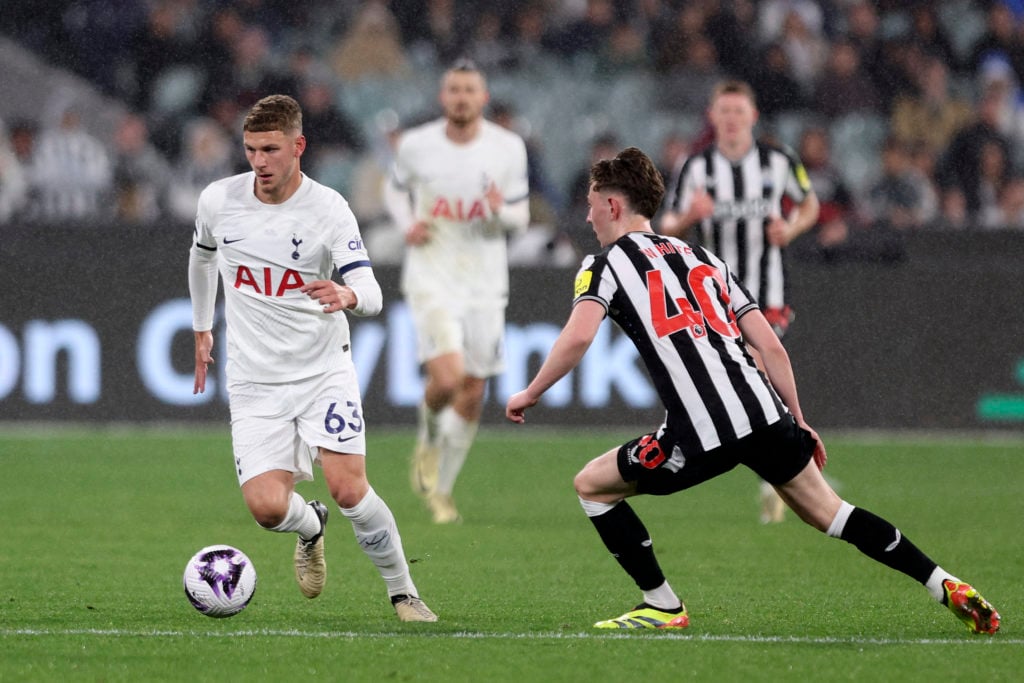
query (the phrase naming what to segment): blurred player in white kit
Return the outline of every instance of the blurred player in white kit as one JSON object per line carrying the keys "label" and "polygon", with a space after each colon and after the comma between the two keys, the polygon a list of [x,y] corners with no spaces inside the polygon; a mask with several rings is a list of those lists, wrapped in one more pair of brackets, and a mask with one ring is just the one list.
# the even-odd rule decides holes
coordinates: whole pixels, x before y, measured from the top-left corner
{"label": "blurred player in white kit", "polygon": [[425,498],[436,523],[449,523],[461,520],[451,493],[477,431],[487,379],[504,370],[504,326],[508,294],[507,236],[526,231],[529,221],[526,145],[519,136],[482,117],[489,96],[484,75],[468,60],[460,60],[443,74],[439,97],[444,116],[404,132],[399,142],[391,177],[385,188],[385,201],[395,225],[404,232],[406,241],[401,287],[417,330],[418,356],[426,371],[425,395],[419,409],[419,425],[411,472],[413,490]]}

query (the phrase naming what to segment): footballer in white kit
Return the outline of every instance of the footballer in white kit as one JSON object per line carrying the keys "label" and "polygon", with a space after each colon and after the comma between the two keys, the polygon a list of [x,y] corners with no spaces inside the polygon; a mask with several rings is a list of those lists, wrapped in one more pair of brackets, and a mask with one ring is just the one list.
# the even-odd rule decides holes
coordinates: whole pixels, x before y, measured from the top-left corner
{"label": "footballer in white kit", "polygon": [[[502,344],[505,307],[508,301],[507,235],[528,228],[528,188],[526,149],[521,137],[489,121],[481,120],[481,131],[469,144],[454,143],[445,133],[446,121],[443,117],[403,133],[394,164],[392,183],[411,197],[409,222],[420,220],[430,224],[431,240],[405,250],[401,289],[417,321],[421,362],[451,350],[462,350],[458,340],[438,323],[437,309],[447,310],[456,317],[468,314],[485,317],[468,328],[465,344],[467,372],[485,378],[503,370]],[[504,197],[504,206],[496,213],[491,211],[485,194],[492,182]]]}
{"label": "footballer in white kit", "polygon": [[[228,357],[226,373],[229,384],[234,442],[240,483],[269,469],[294,469],[297,481],[312,478],[310,455],[316,457],[316,447],[365,454],[365,444],[358,386],[351,360],[348,318],[343,314],[324,313],[322,306],[299,290],[307,282],[330,279],[335,267],[341,276],[371,265],[354,216],[340,194],[305,176],[295,194],[282,204],[264,204],[253,195],[255,173],[249,172],[213,182],[200,196],[193,253],[197,264],[208,264],[200,277],[205,277],[206,301],[194,307],[194,329],[211,329],[217,275],[209,265],[215,260],[225,287]],[[269,434],[260,420],[286,411],[294,390],[301,400],[302,393],[320,394],[311,410],[298,418],[301,442],[288,449],[294,436],[286,431],[273,428]],[[333,377],[327,384],[345,388],[344,394],[326,391],[322,381],[308,381]],[[294,450],[293,462],[273,462],[286,450]],[[267,448],[267,439],[286,439],[276,448]],[[259,385],[274,385],[279,389],[267,395]]]}
{"label": "footballer in white kit", "polygon": [[404,132],[399,142],[390,180],[385,186],[385,203],[396,226],[404,232],[406,245],[401,286],[417,330],[418,353],[427,375],[419,416],[417,444],[412,458],[411,479],[412,489],[425,498],[437,524],[460,521],[451,493],[478,427],[487,380],[504,369],[504,328],[509,284],[506,242],[509,234],[527,230],[529,221],[527,157],[525,143],[518,135],[484,119],[483,112],[489,97],[484,76],[473,63],[462,59],[443,74],[439,97],[445,116]]}
{"label": "footballer in white kit", "polygon": [[[288,95],[268,95],[252,105],[243,122],[243,147],[252,171],[213,182],[201,193],[189,266],[195,346],[195,393],[205,392],[209,364],[214,362],[212,330],[218,273],[224,284],[227,322],[227,372],[234,456],[242,495],[255,521],[268,531],[297,534],[293,563],[299,589],[306,598],[319,597],[326,583],[324,540],[329,508],[319,500],[308,501],[294,488],[297,480],[312,479],[314,461],[318,460],[329,491],[341,514],[351,522],[356,541],[381,574],[392,607],[401,621],[430,622],[438,618],[420,598],[411,576],[393,513],[367,479],[365,434],[358,381],[351,357],[349,328],[345,312],[373,316],[382,309],[382,296],[353,215],[342,195],[302,174],[299,162],[306,148],[300,104]],[[337,272],[345,284],[330,279]]]}

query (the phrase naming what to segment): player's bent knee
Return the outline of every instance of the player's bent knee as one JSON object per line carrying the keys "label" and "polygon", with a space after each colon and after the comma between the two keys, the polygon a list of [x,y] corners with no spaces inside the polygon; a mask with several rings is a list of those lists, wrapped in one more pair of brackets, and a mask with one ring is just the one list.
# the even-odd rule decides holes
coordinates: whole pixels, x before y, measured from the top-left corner
{"label": "player's bent knee", "polygon": [[282,524],[287,514],[287,509],[278,509],[269,506],[265,507],[254,506],[250,506],[250,511],[254,519],[258,525],[266,529],[272,529]]}
{"label": "player's bent knee", "polygon": [[594,476],[593,467],[589,464],[574,477],[574,487],[578,496],[582,498],[595,500],[599,498],[602,494],[606,493],[605,487],[601,486],[599,482]]}
{"label": "player's bent knee", "polygon": [[329,489],[332,497],[339,506],[344,509],[349,509],[355,507],[363,498],[369,490],[369,483],[364,479],[357,481],[329,484]]}

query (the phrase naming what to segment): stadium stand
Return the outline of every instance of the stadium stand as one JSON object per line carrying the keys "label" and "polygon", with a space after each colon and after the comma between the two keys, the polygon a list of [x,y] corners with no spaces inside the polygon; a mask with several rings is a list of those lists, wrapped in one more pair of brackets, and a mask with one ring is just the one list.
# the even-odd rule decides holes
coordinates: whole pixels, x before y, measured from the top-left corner
{"label": "stadium stand", "polygon": [[[1002,132],[1011,144],[1006,186],[1019,187],[1024,159],[1024,114],[1020,86],[1024,76],[1024,19],[1000,0],[956,0],[946,3],[845,1],[791,2],[740,0],[718,3],[610,0],[511,3],[500,10],[478,0],[444,3],[427,0],[351,2],[259,0],[152,0],[146,3],[55,0],[42,10],[26,0],[12,0],[0,37],[0,119],[8,128],[27,121],[42,133],[69,101],[81,111],[81,127],[113,150],[115,130],[128,111],[145,116],[155,145],[171,167],[187,164],[184,134],[195,120],[218,121],[230,137],[235,133],[237,118],[255,94],[268,89],[299,90],[310,81],[329,84],[337,111],[350,118],[366,140],[379,139],[381,118],[406,126],[436,114],[436,82],[449,54],[476,54],[487,63],[493,98],[510,104],[542,154],[548,175],[563,194],[586,160],[592,140],[608,132],[661,158],[661,146],[678,135],[696,142],[705,129],[700,114],[671,104],[673,83],[702,83],[708,73],[748,79],[767,103],[760,131],[794,147],[807,125],[826,125],[831,135],[836,165],[858,202],[867,202],[867,191],[880,176],[880,150],[889,133],[890,108],[898,95],[916,95],[915,73],[932,54],[948,62],[951,90],[974,106],[997,88],[1005,100]],[[828,118],[814,108],[826,78],[824,55],[837,44],[856,48],[863,73],[884,96],[876,109]],[[362,169],[381,158],[380,144],[325,155],[315,173],[344,193],[353,192]],[[783,73],[765,79],[761,57],[772,49],[783,52]],[[780,100],[768,89],[781,78],[798,85],[803,95]],[[359,61],[360,45],[385,45],[387,54]],[[934,226],[965,224],[940,215]],[[999,31],[1000,21],[1019,30]],[[967,226],[982,223],[969,215]],[[112,40],[115,25],[122,39]]]}

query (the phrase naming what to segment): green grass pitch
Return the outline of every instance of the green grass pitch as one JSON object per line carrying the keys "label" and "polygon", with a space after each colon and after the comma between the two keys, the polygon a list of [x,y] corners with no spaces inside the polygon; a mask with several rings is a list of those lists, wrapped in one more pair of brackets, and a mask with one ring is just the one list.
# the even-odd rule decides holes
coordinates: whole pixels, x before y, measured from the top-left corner
{"label": "green grass pitch", "polygon": [[[316,601],[301,597],[292,574],[293,536],[262,532],[248,516],[233,476],[228,430],[28,429],[9,425],[0,432],[0,521],[0,681],[252,681],[315,680],[364,681],[861,680],[881,681],[1018,680],[1024,668],[1024,544],[1024,441],[1009,439],[825,436],[831,454],[827,474],[845,499],[883,515],[947,569],[974,583],[1003,614],[1003,630],[993,638],[973,636],[915,582],[870,561],[846,543],[820,535],[790,515],[785,523],[766,527],[757,523],[756,479],[741,468],[699,488],[666,498],[633,499],[649,528],[667,577],[689,607],[692,626],[675,633],[608,633],[590,628],[594,621],[620,614],[639,600],[637,589],[604,549],[576,501],[571,477],[587,460],[620,442],[629,432],[566,432],[527,427],[483,427],[455,493],[464,523],[435,527],[407,484],[408,430],[370,434],[370,480],[395,512],[418,588],[441,619],[437,624],[401,624],[393,616],[382,582],[354,541],[350,527],[333,505],[327,540],[328,586]],[[209,619],[192,610],[182,592],[181,573],[193,551],[217,542],[242,548],[256,564],[259,585],[251,606],[231,619]],[[298,488],[305,497],[329,500],[320,478]]]}

